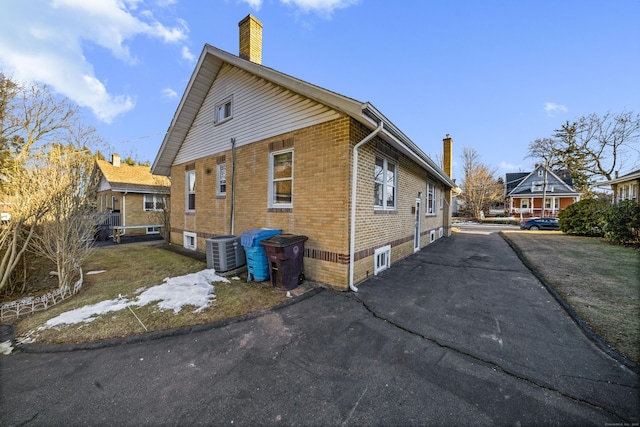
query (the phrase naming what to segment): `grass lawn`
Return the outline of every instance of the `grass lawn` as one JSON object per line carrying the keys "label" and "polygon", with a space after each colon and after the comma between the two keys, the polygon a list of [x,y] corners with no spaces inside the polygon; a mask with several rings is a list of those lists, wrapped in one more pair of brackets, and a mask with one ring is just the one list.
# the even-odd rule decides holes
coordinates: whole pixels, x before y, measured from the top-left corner
{"label": "grass lawn", "polygon": [[[31,335],[36,338],[36,343],[74,343],[101,340],[192,325],[202,324],[255,312],[281,303],[287,299],[285,291],[273,288],[269,283],[248,282],[244,279],[234,280],[229,277],[230,283],[214,282],[216,298],[211,306],[198,313],[186,306],[177,315],[171,310],[160,310],[154,303],[132,309],[144,325],[144,328],[130,310],[126,309],[103,315],[91,322],[35,332]],[[106,270],[103,274],[84,275],[84,286],[77,295],[47,310],[35,313],[14,322],[16,338],[36,329],[50,319],[64,312],[102,301],[116,298],[120,295],[133,298],[137,289],[162,284],[164,278],[185,275],[206,269],[206,263],[173,252],[153,244],[130,244],[96,249],[84,267],[84,272]]]}
{"label": "grass lawn", "polygon": [[611,244],[601,239],[566,235],[560,232],[528,231],[514,231],[504,231],[506,237],[519,248],[525,258],[564,299],[573,309],[605,342],[634,362],[640,363],[640,250]]}

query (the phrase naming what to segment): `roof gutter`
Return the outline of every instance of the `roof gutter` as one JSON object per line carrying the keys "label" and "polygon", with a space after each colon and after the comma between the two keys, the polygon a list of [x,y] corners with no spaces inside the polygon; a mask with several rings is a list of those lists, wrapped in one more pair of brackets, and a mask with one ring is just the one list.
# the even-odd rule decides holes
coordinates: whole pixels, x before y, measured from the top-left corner
{"label": "roof gutter", "polygon": [[452,188],[458,187],[445,172],[439,168],[430,158],[391,122],[370,103],[363,104],[363,116],[367,117],[374,117],[378,120],[385,122],[386,126],[382,134],[384,138],[401,148],[407,156],[411,158],[434,175],[441,181]]}
{"label": "roof gutter", "polygon": [[354,147],[351,190],[352,188],[351,201],[350,248],[349,252],[350,256],[349,263],[349,287],[353,292],[358,292],[358,288],[354,284],[355,239],[356,211],[357,182],[358,160],[358,149],[377,135],[383,130],[384,123],[381,119],[377,127],[377,128],[357,144]]}

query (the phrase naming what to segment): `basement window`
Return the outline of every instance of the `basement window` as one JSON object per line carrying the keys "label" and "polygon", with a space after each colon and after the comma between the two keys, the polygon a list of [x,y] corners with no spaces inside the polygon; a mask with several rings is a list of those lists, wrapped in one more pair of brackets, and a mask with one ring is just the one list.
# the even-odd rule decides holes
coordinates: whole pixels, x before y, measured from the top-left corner
{"label": "basement window", "polygon": [[197,238],[196,233],[190,232],[185,232],[187,231],[183,232],[183,245],[185,249],[196,250],[197,246]]}
{"label": "basement window", "polygon": [[160,228],[158,227],[147,227],[146,230],[146,234],[159,234],[160,232]]}
{"label": "basement window", "polygon": [[374,255],[374,276],[381,272],[389,268],[390,264],[390,250],[392,246],[389,245],[376,249]]}

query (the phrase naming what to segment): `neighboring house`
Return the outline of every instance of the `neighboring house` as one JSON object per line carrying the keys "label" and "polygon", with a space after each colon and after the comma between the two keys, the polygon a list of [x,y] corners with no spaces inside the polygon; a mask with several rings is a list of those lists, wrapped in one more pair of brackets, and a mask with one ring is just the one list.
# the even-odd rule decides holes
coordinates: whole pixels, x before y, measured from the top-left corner
{"label": "neighboring house", "polygon": [[627,200],[639,201],[640,181],[640,170],[637,170],[619,177],[616,175],[615,179],[595,184],[596,186],[601,187],[610,186],[613,194],[612,201],[613,204],[618,204],[622,201]]}
{"label": "neighboring house", "polygon": [[97,193],[96,207],[99,213],[112,213],[111,225],[116,225],[124,227],[123,234],[133,235],[146,234],[157,234],[161,231],[158,227],[146,227],[146,225],[162,225],[162,213],[168,200],[170,191],[170,180],[164,176],[155,176],[151,174],[149,166],[130,165],[121,161],[119,154],[113,154],[111,163],[105,160],[96,160],[94,172],[99,180],[99,185]]}
{"label": "neighboring house", "polygon": [[[572,179],[567,170],[558,170],[554,171],[547,169],[542,165],[536,165],[535,169],[531,172],[507,173],[505,177],[505,210],[508,215],[516,216],[521,218],[538,217],[556,217],[559,212],[580,199],[580,194],[572,186]],[[545,175],[546,177],[546,190],[545,187]]]}
{"label": "neighboring house", "polygon": [[[451,190],[455,185],[449,176],[371,104],[351,99],[261,65],[261,23],[250,14],[240,24],[240,58],[206,44],[152,166],[153,173],[172,177],[171,218],[171,241],[194,250],[205,251],[207,238],[222,235],[239,235],[246,230],[265,227],[305,236],[304,271],[307,278],[344,290],[385,269],[440,237],[449,235],[451,220]],[[445,138],[445,169],[451,169],[451,138]]]}

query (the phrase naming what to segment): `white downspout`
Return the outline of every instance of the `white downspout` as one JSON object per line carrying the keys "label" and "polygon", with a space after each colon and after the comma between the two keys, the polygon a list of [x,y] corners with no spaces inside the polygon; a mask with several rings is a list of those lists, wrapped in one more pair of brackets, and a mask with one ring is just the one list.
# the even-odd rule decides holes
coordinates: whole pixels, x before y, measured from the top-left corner
{"label": "white downspout", "polygon": [[231,185],[231,205],[230,226],[230,234],[234,236],[235,216],[235,142],[235,138],[231,138],[232,154],[232,162]]}
{"label": "white downspout", "polygon": [[[126,198],[127,192],[123,192],[125,193],[122,193],[122,198],[121,217],[121,224],[122,226],[126,226]],[[123,229],[121,233],[122,234],[126,234],[126,229]]]}
{"label": "white downspout", "polygon": [[383,121],[381,120],[377,128],[371,133],[364,138],[364,139],[354,146],[354,148],[352,182],[351,189],[352,187],[351,202],[350,247],[349,253],[350,255],[349,264],[349,286],[352,291],[357,292],[358,288],[354,284],[354,264],[355,238],[356,208],[356,202],[357,190],[356,186],[357,182],[358,160],[358,151],[359,147],[371,140],[374,137],[383,129]]}

